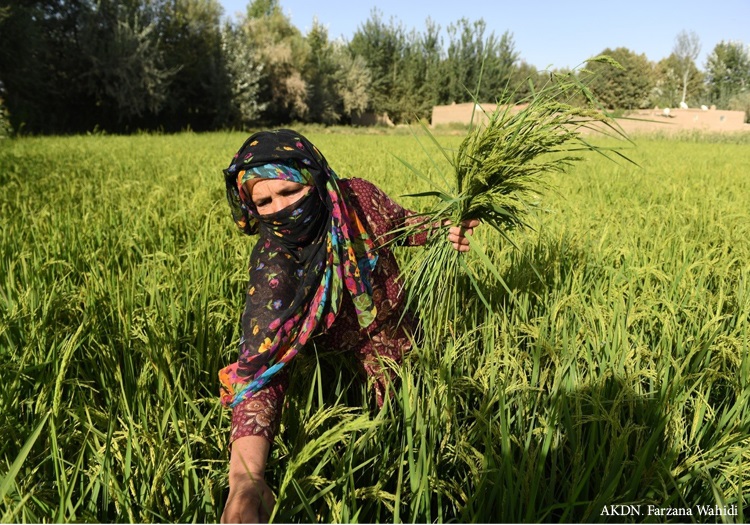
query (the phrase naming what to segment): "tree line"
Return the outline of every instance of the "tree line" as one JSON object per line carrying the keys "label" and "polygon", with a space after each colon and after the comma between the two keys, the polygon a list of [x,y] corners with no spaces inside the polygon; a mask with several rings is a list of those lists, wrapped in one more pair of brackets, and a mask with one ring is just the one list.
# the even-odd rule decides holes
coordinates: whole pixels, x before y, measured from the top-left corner
{"label": "tree line", "polygon": [[[444,29],[428,19],[423,30],[408,29],[395,19],[385,20],[376,9],[348,41],[331,40],[324,25],[315,19],[309,32],[303,35],[284,13],[279,0],[250,0],[245,15],[236,20],[223,20],[219,0],[0,0],[0,135],[14,129],[17,133],[78,133],[101,129],[109,132],[207,130],[300,122],[345,125],[364,112],[385,113],[396,124],[430,116],[432,106],[477,100],[493,102],[509,86],[517,100],[548,75],[522,60],[509,31],[497,36],[482,20],[459,19]],[[750,111],[750,50],[741,42],[719,42],[701,70],[695,63],[701,47],[696,34],[683,32],[676,36],[674,53],[656,63],[624,47],[599,52],[613,57],[623,68],[606,68],[594,62],[589,64],[597,73],[590,87],[604,105],[612,109],[630,110],[643,107],[712,104],[718,107]]]}

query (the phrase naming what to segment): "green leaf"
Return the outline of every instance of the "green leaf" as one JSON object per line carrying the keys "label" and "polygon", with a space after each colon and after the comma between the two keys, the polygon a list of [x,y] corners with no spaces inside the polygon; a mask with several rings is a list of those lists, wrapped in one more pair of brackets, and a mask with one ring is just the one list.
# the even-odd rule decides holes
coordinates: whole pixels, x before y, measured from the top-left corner
{"label": "green leaf", "polygon": [[438,191],[428,191],[424,192],[409,194],[404,194],[400,196],[405,197],[414,197],[418,198],[423,197],[437,197],[445,202],[456,202],[456,199],[442,192]]}
{"label": "green leaf", "polygon": [[49,413],[47,413],[29,437],[11,466],[7,474],[5,475],[0,483],[0,501],[4,498],[8,491],[15,481],[15,477],[16,477],[41,432],[49,417]]}

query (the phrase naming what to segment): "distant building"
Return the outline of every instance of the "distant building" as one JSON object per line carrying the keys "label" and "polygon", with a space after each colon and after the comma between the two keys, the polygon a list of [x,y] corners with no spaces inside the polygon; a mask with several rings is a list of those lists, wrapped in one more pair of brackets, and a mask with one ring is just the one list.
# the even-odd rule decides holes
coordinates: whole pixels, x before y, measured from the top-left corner
{"label": "distant building", "polygon": [[668,131],[686,130],[709,131],[750,131],[750,125],[745,124],[745,111],[737,111],[696,108],[685,109],[679,108],[672,108],[669,112],[657,109],[649,110],[640,110],[627,115],[639,120],[618,119],[618,123],[628,132],[633,131]]}
{"label": "distant building", "polygon": [[[628,116],[639,120],[617,119],[618,124],[627,132],[634,131],[669,131],[686,130],[723,131],[750,131],[750,124],[745,124],[745,113],[741,111],[717,110],[713,107],[709,109],[698,108],[692,109],[672,108],[644,110],[632,112]],[[431,122],[432,126],[455,124],[469,125],[473,118],[476,125],[487,121],[487,114],[491,114],[497,109],[497,105],[488,103],[477,104],[471,103],[466,103],[437,106],[433,106]],[[521,110],[525,105],[511,107],[513,112]]]}

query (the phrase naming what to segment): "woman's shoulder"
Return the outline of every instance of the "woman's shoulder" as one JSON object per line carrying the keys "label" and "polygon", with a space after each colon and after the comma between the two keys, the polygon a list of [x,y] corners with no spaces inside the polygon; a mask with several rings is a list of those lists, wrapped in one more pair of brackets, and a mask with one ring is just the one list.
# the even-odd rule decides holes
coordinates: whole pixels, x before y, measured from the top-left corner
{"label": "woman's shoulder", "polygon": [[354,177],[349,179],[343,179],[349,194],[361,202],[391,202],[391,200],[387,193],[378,186],[372,182],[361,178]]}
{"label": "woman's shoulder", "polygon": [[372,234],[379,236],[384,235],[393,229],[399,227],[404,215],[404,209],[389,197],[385,192],[372,182],[358,178],[350,178],[346,184],[346,192],[352,205],[366,224],[368,224]]}
{"label": "woman's shoulder", "polygon": [[356,206],[369,210],[372,209],[378,209],[383,207],[392,208],[395,204],[388,194],[376,185],[367,180],[356,177],[350,179],[346,179],[346,189],[349,196]]}
{"label": "woman's shoulder", "polygon": [[341,182],[348,188],[352,191],[356,193],[364,193],[377,191],[382,193],[381,189],[373,183],[367,180],[357,177],[342,179]]}

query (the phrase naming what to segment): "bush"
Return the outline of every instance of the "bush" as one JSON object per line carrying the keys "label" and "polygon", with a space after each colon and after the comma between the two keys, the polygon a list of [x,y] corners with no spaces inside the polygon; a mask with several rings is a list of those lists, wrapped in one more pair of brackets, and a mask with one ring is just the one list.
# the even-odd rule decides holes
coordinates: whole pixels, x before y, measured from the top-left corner
{"label": "bush", "polygon": [[746,91],[733,96],[729,101],[728,106],[730,110],[736,110],[745,112],[745,122],[750,124],[750,91]]}
{"label": "bush", "polygon": [[0,138],[5,138],[11,135],[13,131],[10,121],[9,114],[5,106],[2,98],[0,98]]}

